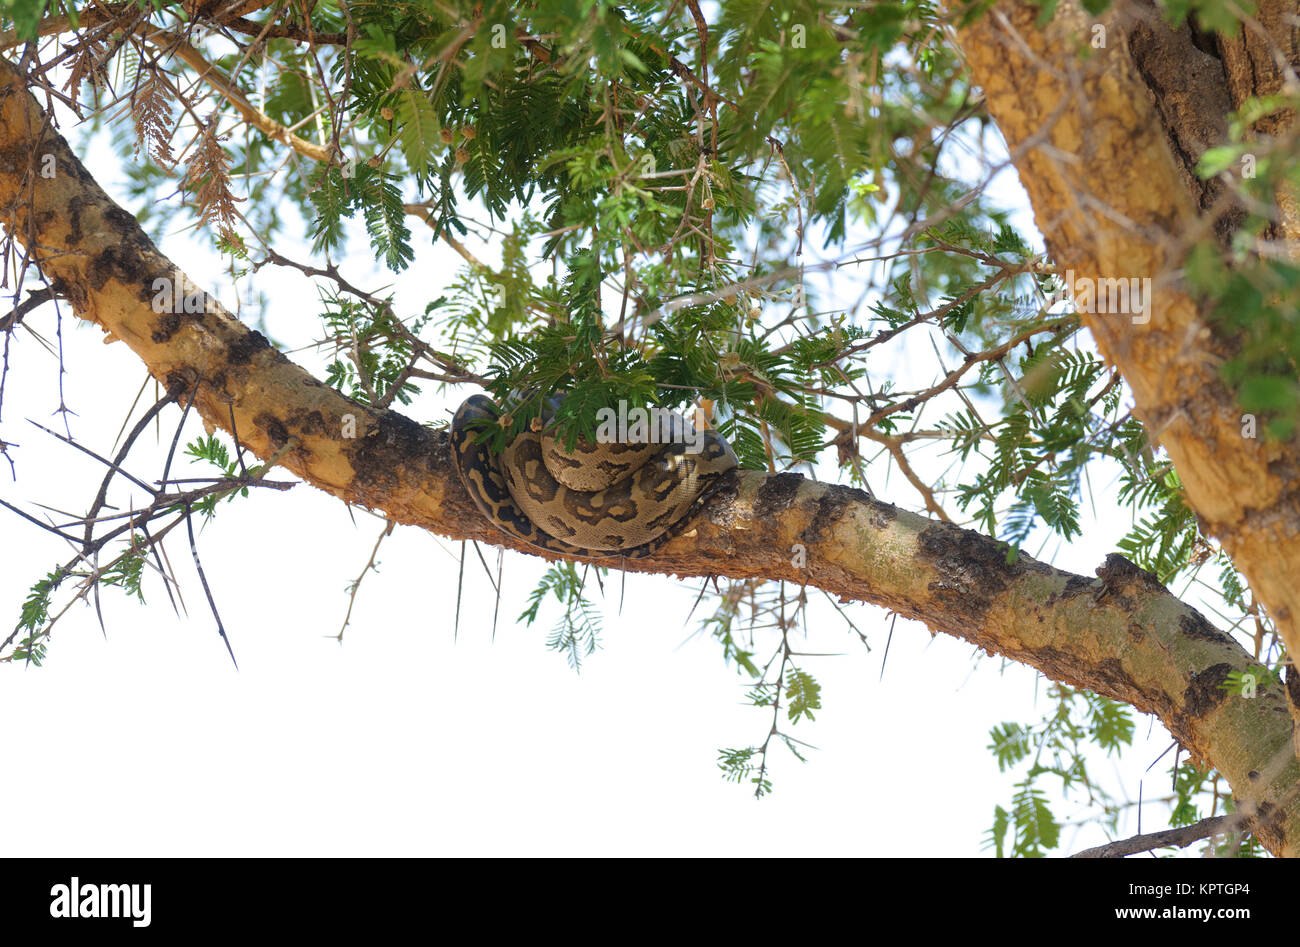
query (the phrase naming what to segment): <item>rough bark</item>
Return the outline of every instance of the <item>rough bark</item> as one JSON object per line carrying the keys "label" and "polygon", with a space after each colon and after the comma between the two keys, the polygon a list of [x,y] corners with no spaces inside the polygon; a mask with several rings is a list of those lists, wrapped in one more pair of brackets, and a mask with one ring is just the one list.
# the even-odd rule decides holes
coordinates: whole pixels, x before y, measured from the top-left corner
{"label": "rough bark", "polygon": [[[1225,66],[1225,73],[1234,108],[1239,107],[1247,98],[1277,94],[1296,81],[1295,66],[1300,60],[1300,24],[1297,20],[1297,9],[1293,0],[1261,0],[1253,5],[1254,15],[1236,36],[1216,40]],[[1253,126],[1263,134],[1277,135],[1287,130],[1294,120],[1294,114],[1289,110],[1281,110],[1262,117]]]}
{"label": "rough bark", "polygon": [[[987,14],[959,31],[959,42],[990,111],[1008,143],[1052,258],[1063,269],[1091,279],[1150,277],[1154,288],[1149,322],[1135,322],[1131,315],[1099,313],[1082,315],[1104,356],[1118,368],[1134,393],[1136,411],[1155,441],[1166,449],[1185,486],[1186,497],[1208,533],[1218,538],[1271,614],[1291,655],[1300,655],[1300,442],[1279,443],[1243,437],[1242,416],[1216,369],[1233,353],[1233,340],[1215,336],[1198,307],[1181,289],[1179,268],[1190,240],[1213,231],[1214,222],[1201,214],[1205,193],[1189,186],[1188,166],[1216,133],[1223,116],[1205,113],[1226,108],[1231,74],[1188,52],[1184,78],[1203,95],[1200,113],[1189,111],[1190,100],[1161,94],[1176,84],[1163,24],[1147,20],[1130,45],[1125,28],[1133,24],[1134,7],[1122,4],[1094,22],[1073,0],[1063,0],[1047,27],[1034,26],[1040,7],[1015,0],[1001,0]],[[1089,45],[1096,23],[1106,27],[1106,45],[1096,50]]]}
{"label": "rough bark", "polygon": [[1187,23],[1176,29],[1163,22],[1154,3],[1138,2],[1120,12],[1131,14],[1131,21],[1125,20],[1129,49],[1138,74],[1150,93],[1152,104],[1161,121],[1184,188],[1192,195],[1201,214],[1219,206],[1216,234],[1225,245],[1244,219],[1244,210],[1230,200],[1226,184],[1218,177],[1203,179],[1194,172],[1205,150],[1228,140],[1228,115],[1236,106],[1230,94],[1225,66],[1217,54],[1204,48],[1210,44]]}
{"label": "rough bark", "polygon": [[[1275,854],[1300,853],[1300,801],[1294,798],[1300,767],[1292,746],[1285,701],[1275,686],[1252,699],[1231,695],[1219,687],[1230,671],[1261,672],[1244,649],[1121,557],[1110,557],[1094,579],[1070,574],[1024,556],[1009,564],[1001,544],[987,537],[897,509],[856,490],[808,481],[797,475],[739,474],[691,529],[651,558],[621,564],[629,570],[696,576],[766,577],[819,588],[842,599],[876,603],[996,653],[1029,664],[1061,682],[1084,687],[1158,716],[1193,757],[1215,766],[1231,782],[1242,810],[1258,817],[1257,834]],[[231,432],[262,459],[278,454],[284,467],[336,497],[455,539],[472,539],[538,553],[514,544],[480,516],[453,473],[445,431],[431,430],[393,411],[372,411],[322,384],[271,347],[210,297],[202,313],[155,312],[153,281],[180,275],[127,212],[112,202],[56,133],[11,67],[0,62],[0,223],[32,253],[42,272],[79,313],[131,348],[170,392],[194,394],[194,407],[210,423]],[[58,173],[51,179],[33,173],[46,153],[54,156]],[[357,436],[344,436],[351,416]]]}

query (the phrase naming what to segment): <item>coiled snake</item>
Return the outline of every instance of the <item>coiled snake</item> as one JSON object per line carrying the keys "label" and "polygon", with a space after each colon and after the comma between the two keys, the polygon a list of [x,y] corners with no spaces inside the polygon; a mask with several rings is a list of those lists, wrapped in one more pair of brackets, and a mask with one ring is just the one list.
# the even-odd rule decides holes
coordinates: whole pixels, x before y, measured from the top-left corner
{"label": "coiled snake", "polygon": [[731,446],[716,431],[694,432],[679,415],[664,412],[664,431],[639,437],[634,426],[622,442],[599,437],[596,444],[579,441],[571,453],[545,428],[560,404],[557,397],[545,403],[539,419],[498,453],[491,452],[480,430],[497,423],[502,412],[490,398],[476,394],[465,401],[454,415],[450,431],[452,455],[461,480],[477,507],[500,531],[540,549],[571,556],[639,558],[649,555],[686,527],[720,485],[725,474],[739,465]]}

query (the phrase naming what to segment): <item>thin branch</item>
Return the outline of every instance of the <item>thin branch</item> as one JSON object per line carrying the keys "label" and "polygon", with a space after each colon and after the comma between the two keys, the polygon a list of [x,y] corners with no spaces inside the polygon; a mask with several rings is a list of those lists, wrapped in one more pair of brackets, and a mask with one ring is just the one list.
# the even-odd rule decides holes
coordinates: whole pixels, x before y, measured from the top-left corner
{"label": "thin branch", "polygon": [[377,553],[385,538],[391,535],[396,525],[396,521],[389,520],[375,543],[369,558],[362,571],[350,586],[350,592],[349,603],[345,617],[336,638],[341,644],[346,627],[348,627],[359,589],[366,575],[372,570],[377,572],[376,563]]}
{"label": "thin branch", "polygon": [[1195,842],[1215,835],[1250,831],[1253,820],[1239,812],[1228,815],[1207,818],[1191,825],[1136,836],[1112,842],[1076,853],[1072,858],[1119,858],[1160,848],[1172,847],[1183,848]]}
{"label": "thin branch", "polygon": [[172,53],[196,70],[200,79],[215,89],[240,113],[247,122],[262,131],[268,138],[287,144],[298,154],[328,164],[332,159],[330,149],[306,140],[292,133],[290,129],[267,116],[252,105],[233,81],[220,70],[205,59],[203,55],[180,34],[160,30],[145,36],[146,40],[164,52]]}

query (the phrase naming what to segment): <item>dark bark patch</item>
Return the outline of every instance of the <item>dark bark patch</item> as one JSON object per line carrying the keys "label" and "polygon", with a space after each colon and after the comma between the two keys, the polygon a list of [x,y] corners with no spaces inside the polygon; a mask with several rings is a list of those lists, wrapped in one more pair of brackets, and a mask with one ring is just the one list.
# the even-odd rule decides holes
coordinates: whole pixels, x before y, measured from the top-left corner
{"label": "dark bark patch", "polygon": [[1115,591],[1119,591],[1135,584],[1150,591],[1167,592],[1166,588],[1152,572],[1143,569],[1121,555],[1113,553],[1107,556],[1102,566],[1097,568],[1097,575],[1107,587]]}
{"label": "dark bark patch", "polygon": [[824,538],[823,531],[838,521],[854,498],[845,494],[852,494],[851,490],[842,490],[832,487],[825,492],[817,501],[815,514],[811,523],[800,535],[800,541],[807,543],[819,542]]}
{"label": "dark bark patch", "polygon": [[165,313],[160,315],[155,328],[151,335],[152,341],[156,344],[165,344],[179,331],[182,321],[180,315],[173,313]]}
{"label": "dark bark patch", "polygon": [[[352,455],[354,482],[363,485],[390,486],[400,481],[402,470],[409,467],[414,460],[423,459],[428,463],[435,446],[432,432],[410,419],[390,410],[372,416],[375,422],[366,436],[357,440]],[[358,431],[366,429],[364,418],[370,412],[358,406]]]}
{"label": "dark bark patch", "polygon": [[1141,568],[1120,554],[1109,554],[1102,565],[1096,570],[1101,583],[1094,596],[1099,604],[1109,597],[1124,611],[1130,612],[1137,606],[1132,594],[1160,592],[1168,594],[1167,590],[1154,574]]}
{"label": "dark bark patch", "polygon": [[898,508],[891,504],[872,499],[870,503],[871,514],[870,521],[872,525],[879,529],[884,529],[898,517]]}
{"label": "dark bark patch", "polygon": [[58,173],[68,175],[82,184],[94,182],[93,177],[74,153],[67,147],[66,143],[59,135],[50,143],[50,150],[56,154]]}
{"label": "dark bark patch", "polygon": [[143,235],[136,218],[126,210],[114,204],[109,204],[102,213],[103,220],[115,231],[134,242]]}
{"label": "dark bark patch", "polygon": [[266,412],[255,415],[254,424],[265,431],[269,441],[277,450],[285,445],[290,437],[290,432],[284,423],[278,418]]}
{"label": "dark bark patch", "polygon": [[1126,670],[1119,659],[1111,657],[1101,660],[1098,664],[1098,670],[1096,682],[1091,685],[1094,690],[1110,691],[1124,693],[1140,693],[1141,689],[1137,683]]}
{"label": "dark bark patch", "polygon": [[229,343],[227,347],[227,360],[229,364],[237,366],[248,364],[257,352],[272,348],[269,342],[259,331],[251,330],[243,334],[239,339]]}
{"label": "dark bark patch", "polygon": [[127,243],[106,248],[93,259],[87,269],[87,276],[92,286],[97,290],[101,290],[109,280],[114,279],[125,286],[139,286],[142,300],[152,301],[154,293],[150,288],[153,282],[153,271],[151,265],[136,248]]}
{"label": "dark bark patch", "polygon": [[79,246],[85,237],[82,225],[82,211],[87,201],[80,195],[74,195],[68,201],[66,205],[69,211],[69,218],[68,222],[69,232],[65,239],[65,246]]}
{"label": "dark bark patch", "polygon": [[725,472],[717,481],[715,485],[707,491],[708,497],[703,509],[704,514],[713,524],[726,528],[733,526],[735,519],[735,511],[734,502],[739,494],[739,478],[735,470]]}
{"label": "dark bark patch", "polygon": [[30,139],[24,140],[20,135],[13,135],[11,141],[0,147],[0,173],[23,176],[29,173],[39,176],[42,165],[42,156],[48,148],[41,148],[42,142],[33,147]]}
{"label": "dark bark patch", "polygon": [[[108,201],[89,228],[92,232],[102,227],[119,235],[120,239],[101,250],[91,261],[87,269],[88,281],[98,290],[111,278],[129,287],[137,287],[137,297],[142,301],[152,302],[155,292],[152,288],[155,278],[159,277],[166,263],[153,244],[140,228],[135,216]],[[97,202],[87,202],[82,209],[88,213]],[[169,272],[166,277],[173,278],[174,274]]]}
{"label": "dark bark patch", "polygon": [[1291,706],[1295,708],[1300,708],[1300,675],[1293,661],[1288,660],[1285,666],[1285,679],[1284,684]]}
{"label": "dark bark patch", "polygon": [[816,512],[810,525],[801,534],[800,539],[805,542],[812,543],[821,541],[824,537],[823,531],[840,519],[849,503],[847,498],[832,491],[827,491],[817,502]]}
{"label": "dark bark patch", "polygon": [[1221,644],[1229,644],[1233,641],[1225,634],[1216,629],[1210,622],[1197,612],[1192,611],[1191,614],[1181,616],[1178,623],[1181,632],[1188,637],[1199,640],[1203,640]]}
{"label": "dark bark patch", "polygon": [[1068,574],[1065,585],[1060,592],[1049,595],[1044,604],[1047,609],[1059,603],[1067,601],[1094,589],[1097,585],[1096,581],[1079,575]]}
{"label": "dark bark patch", "polygon": [[919,559],[931,566],[938,575],[929,585],[929,590],[959,614],[969,619],[980,619],[993,599],[1006,590],[1016,578],[1026,571],[1027,563],[1024,556],[1008,564],[1005,544],[947,523],[934,523],[918,535]]}
{"label": "dark bark patch", "polygon": [[1194,718],[1202,718],[1223,702],[1228,697],[1228,692],[1220,688],[1233,668],[1228,663],[1218,663],[1193,675],[1184,693],[1185,713]]}
{"label": "dark bark patch", "polygon": [[167,390],[170,396],[178,400],[188,396],[190,392],[194,390],[196,374],[194,369],[190,368],[175,369],[168,373],[165,380]]}
{"label": "dark bark patch", "polygon": [[796,495],[804,480],[802,475],[794,473],[783,473],[767,477],[758,487],[753,511],[756,519],[765,519],[783,514],[793,503]]}
{"label": "dark bark patch", "polygon": [[80,284],[56,277],[50,281],[50,288],[59,296],[67,299],[78,313],[84,313],[89,307],[89,298],[85,290]]}
{"label": "dark bark patch", "polygon": [[306,435],[323,436],[329,433],[322,413],[318,410],[313,410],[309,412],[301,411],[291,413],[288,419],[288,425]]}
{"label": "dark bark patch", "polygon": [[1083,576],[1072,574],[1067,580],[1066,584],[1061,593],[1061,598],[1073,598],[1085,592],[1092,587],[1094,581]]}

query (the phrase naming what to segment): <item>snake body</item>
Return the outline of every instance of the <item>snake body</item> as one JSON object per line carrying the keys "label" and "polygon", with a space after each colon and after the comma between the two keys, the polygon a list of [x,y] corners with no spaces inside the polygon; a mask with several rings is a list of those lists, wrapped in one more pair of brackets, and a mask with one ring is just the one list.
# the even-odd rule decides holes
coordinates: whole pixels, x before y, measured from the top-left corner
{"label": "snake body", "polygon": [[[466,400],[454,415],[450,434],[454,463],[465,488],[481,512],[503,532],[537,548],[569,556],[640,558],[651,554],[685,527],[710,497],[726,473],[739,465],[730,445],[712,429],[700,434],[696,451],[689,450],[684,418],[671,414],[671,437],[665,442],[577,443],[570,452],[546,430],[524,430],[498,454],[479,441],[479,430],[497,423],[502,412],[490,398],[478,394]],[[551,419],[559,403],[553,399],[543,410],[540,427]]]}

